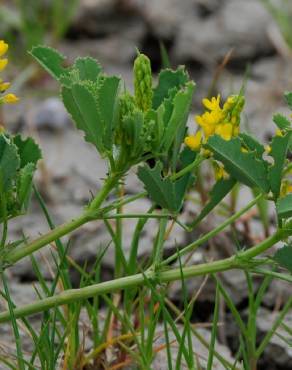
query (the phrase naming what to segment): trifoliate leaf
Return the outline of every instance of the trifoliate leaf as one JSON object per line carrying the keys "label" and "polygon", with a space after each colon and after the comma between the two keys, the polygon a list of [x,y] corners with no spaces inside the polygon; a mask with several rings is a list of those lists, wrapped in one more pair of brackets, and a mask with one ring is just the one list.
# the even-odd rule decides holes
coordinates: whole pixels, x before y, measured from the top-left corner
{"label": "trifoliate leaf", "polygon": [[195,88],[195,84],[191,81],[186,84],[184,88],[179,91],[175,96],[173,102],[173,110],[170,118],[165,129],[164,135],[160,147],[162,152],[168,151],[176,136],[178,131],[186,126],[193,94]]}
{"label": "trifoliate leaf", "polygon": [[157,87],[154,89],[153,100],[152,105],[154,109],[157,109],[164,99],[168,97],[171,89],[175,88],[179,89],[187,83],[188,77],[187,73],[183,67],[179,67],[178,69],[174,71],[170,69],[166,69],[161,71],[159,75],[159,79]]}
{"label": "trifoliate leaf", "polygon": [[276,199],[279,197],[281,185],[282,175],[283,170],[287,156],[287,153],[289,148],[290,142],[292,135],[292,131],[288,131],[284,136],[274,136],[271,145],[271,150],[272,148],[270,155],[274,158],[274,163],[269,169],[269,180],[271,189]]}
{"label": "trifoliate leaf", "polygon": [[279,219],[283,219],[287,218],[292,217],[292,195],[291,193],[280,199],[279,198],[276,204],[276,208],[278,217]]}
{"label": "trifoliate leaf", "polygon": [[277,251],[273,257],[273,258],[280,266],[285,268],[288,270],[292,273],[292,247],[291,245],[287,245],[283,247],[277,250]]}
{"label": "trifoliate leaf", "polygon": [[16,176],[20,165],[20,159],[18,153],[17,148],[10,138],[3,134],[1,134],[0,137],[0,179],[2,191],[7,192],[12,187],[12,183]]}
{"label": "trifoliate leaf", "polygon": [[150,168],[146,163],[143,167],[138,167],[138,178],[143,182],[144,186],[150,197],[154,202],[163,208],[167,209],[173,212],[178,212],[181,207],[187,187],[189,179],[189,173],[176,181],[172,181],[169,177],[163,178],[161,172],[162,174],[162,166],[161,162],[157,162],[154,168]]}
{"label": "trifoliate leaf", "polygon": [[290,128],[291,126],[291,122],[284,116],[280,114],[276,114],[273,116],[273,120],[274,122],[280,130],[286,130]]}
{"label": "trifoliate leaf", "polygon": [[237,181],[233,178],[228,178],[230,179],[220,179],[220,180],[216,182],[209,195],[210,199],[204,207],[196,219],[192,222],[190,226],[194,227],[200,223],[215,207],[219,204],[232,189],[235,185]]}
{"label": "trifoliate leaf", "polygon": [[71,115],[78,129],[82,130],[85,134],[85,140],[93,144],[103,154],[104,148],[102,141],[102,136],[104,131],[104,127],[103,122],[100,118],[95,97],[92,94],[87,88],[80,84],[75,84],[71,87],[62,87],[62,96],[64,104],[67,110]]}
{"label": "trifoliate leaf", "polygon": [[20,166],[21,168],[25,167],[28,163],[33,163],[34,165],[42,158],[41,151],[39,147],[32,138],[28,137],[29,138],[23,139],[20,135],[16,135],[13,139],[13,143],[17,146],[18,150],[18,153],[20,157]]}
{"label": "trifoliate leaf", "polygon": [[216,135],[212,135],[209,139],[205,147],[214,153],[214,158],[222,162],[226,171],[234,178],[250,187],[257,187],[268,193],[270,188],[268,180],[267,166],[265,161],[257,159],[254,153],[250,152],[243,152],[241,147],[242,145],[241,141],[238,137],[227,141]]}
{"label": "trifoliate leaf", "polygon": [[30,52],[30,53],[39,63],[51,76],[57,80],[59,80],[62,75],[68,73],[68,70],[63,66],[65,59],[66,58],[62,55],[56,50],[52,48],[44,46],[34,46]]}

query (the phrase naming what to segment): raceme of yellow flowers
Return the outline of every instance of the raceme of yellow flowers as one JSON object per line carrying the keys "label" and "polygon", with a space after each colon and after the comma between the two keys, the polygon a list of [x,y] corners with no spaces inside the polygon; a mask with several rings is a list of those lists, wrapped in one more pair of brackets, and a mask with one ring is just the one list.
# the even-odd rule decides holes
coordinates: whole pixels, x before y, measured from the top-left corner
{"label": "raceme of yellow flowers", "polygon": [[195,119],[200,128],[195,135],[190,135],[185,138],[185,144],[191,149],[197,151],[201,148],[201,145],[205,143],[211,135],[216,134],[220,136],[225,140],[229,140],[233,137],[238,135],[239,131],[240,117],[245,101],[243,96],[237,95],[232,95],[228,97],[222,108],[220,105],[220,95],[217,96],[210,99],[204,98],[202,102],[206,110],[202,115],[197,115]]}
{"label": "raceme of yellow flowers", "polygon": [[[8,82],[4,82],[1,78],[0,81],[0,95],[1,93],[0,100],[0,104],[12,104],[18,102],[19,98],[14,94],[10,93],[3,95],[2,94],[6,92],[6,90],[10,88],[10,83]],[[8,44],[6,43],[2,40],[0,40],[0,72],[5,68],[8,62],[8,58],[2,58],[6,53],[8,49]]]}

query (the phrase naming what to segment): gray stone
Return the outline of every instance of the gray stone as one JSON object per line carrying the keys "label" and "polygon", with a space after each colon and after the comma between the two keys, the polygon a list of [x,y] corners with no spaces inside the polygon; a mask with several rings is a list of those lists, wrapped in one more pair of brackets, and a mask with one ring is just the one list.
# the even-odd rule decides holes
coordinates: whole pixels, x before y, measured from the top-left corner
{"label": "gray stone", "polygon": [[[291,365],[292,359],[291,332],[292,323],[292,308],[282,322],[290,329],[290,334],[281,326],[277,329],[276,334],[272,336],[272,337],[264,352],[262,360],[267,366],[272,369],[281,368],[289,368],[285,367],[290,363]],[[258,313],[257,318],[257,327],[262,338],[266,333],[268,333],[277,317],[279,313],[277,312],[273,313],[263,308],[261,308]],[[282,338],[286,338],[286,342],[282,339]]]}
{"label": "gray stone", "polygon": [[274,49],[270,42],[266,33],[267,28],[271,21],[271,16],[260,2],[255,0],[249,0],[241,1],[237,0],[224,3],[215,14],[209,17],[202,19],[195,15],[190,14],[184,21],[178,31],[174,47],[174,55],[179,62],[187,60],[193,60],[198,61],[204,64],[214,65],[224,57],[231,48],[235,48],[233,54],[233,58],[252,58],[263,54],[264,55]]}
{"label": "gray stone", "polygon": [[[201,368],[206,368],[208,359],[209,350],[208,346],[207,349],[198,338],[194,335],[192,335],[192,347],[197,360]],[[152,368],[155,370],[165,370],[169,369],[168,364],[166,349],[158,350],[152,364]],[[172,364],[175,365],[179,350],[175,336],[171,330],[169,330],[169,341],[170,343],[174,342],[171,347],[171,352]],[[231,363],[235,362],[232,357],[228,348],[222,345],[217,342],[215,346],[215,350],[225,359]],[[157,347],[165,345],[164,330],[163,325],[158,325],[156,334],[158,338],[155,342],[154,349],[157,345]],[[202,329],[197,329],[198,334],[208,343],[210,343],[211,334],[208,330]],[[212,369],[216,369],[217,370],[225,368],[218,360],[215,355]],[[177,329],[181,334],[183,330],[183,325],[177,325]],[[182,368],[187,368],[183,356],[182,357]]]}
{"label": "gray stone", "polygon": [[65,109],[63,104],[59,98],[52,97],[45,100],[40,104],[38,104],[36,110],[32,114],[33,125],[38,129],[61,130],[63,130],[68,127],[71,121],[67,112]]}

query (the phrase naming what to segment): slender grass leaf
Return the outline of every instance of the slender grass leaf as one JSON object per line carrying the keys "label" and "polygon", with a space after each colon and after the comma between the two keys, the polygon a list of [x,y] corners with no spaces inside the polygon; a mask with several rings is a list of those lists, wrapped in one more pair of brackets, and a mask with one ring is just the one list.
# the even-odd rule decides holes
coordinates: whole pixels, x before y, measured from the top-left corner
{"label": "slender grass leaf", "polygon": [[246,153],[241,150],[241,140],[238,138],[234,138],[228,141],[224,140],[219,135],[215,135],[210,137],[206,145],[207,148],[211,150],[214,154],[215,159],[221,161],[224,165],[225,170],[234,178],[252,188],[257,187],[268,193],[270,188],[268,180],[267,168],[266,161],[257,159],[253,152]]}

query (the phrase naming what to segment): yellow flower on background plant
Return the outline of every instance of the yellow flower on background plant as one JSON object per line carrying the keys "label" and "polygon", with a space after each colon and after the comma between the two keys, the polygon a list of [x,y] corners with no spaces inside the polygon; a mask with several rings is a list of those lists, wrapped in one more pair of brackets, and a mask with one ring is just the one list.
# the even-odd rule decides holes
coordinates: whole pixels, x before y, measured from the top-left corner
{"label": "yellow flower on background plant", "polygon": [[0,57],[1,57],[7,52],[8,48],[8,44],[7,43],[6,44],[4,40],[0,40]]}
{"label": "yellow flower on background plant", "polygon": [[[11,104],[15,103],[19,101],[19,99],[15,94],[11,93],[10,93],[3,96],[0,96],[0,104]],[[7,51],[9,46],[8,45],[4,40],[0,40],[0,57],[2,57]],[[8,82],[4,82],[1,78],[0,80],[0,94],[5,92],[10,87],[10,83]],[[6,66],[8,62],[8,59],[4,58],[0,58],[0,71],[2,71]]]}
{"label": "yellow flower on background plant", "polygon": [[0,59],[0,71],[4,70],[8,62],[8,59],[4,58],[6,59]]}
{"label": "yellow flower on background plant", "polygon": [[13,104],[19,101],[19,98],[14,94],[10,93],[1,98],[2,103]]}

